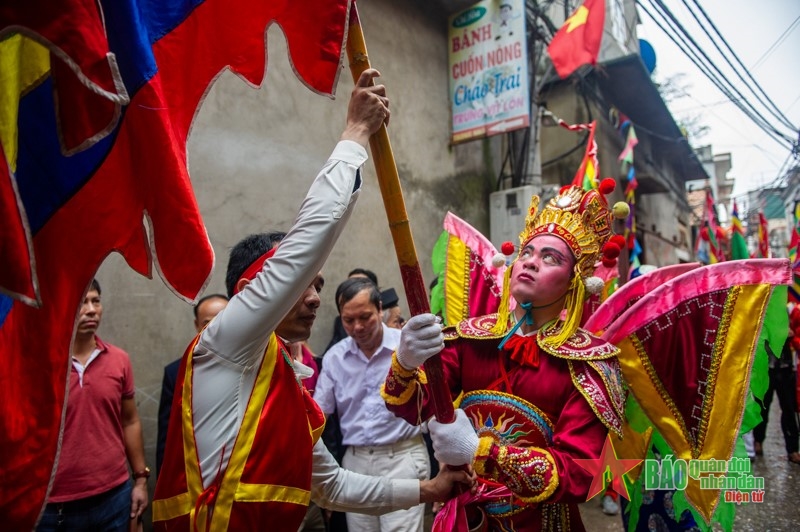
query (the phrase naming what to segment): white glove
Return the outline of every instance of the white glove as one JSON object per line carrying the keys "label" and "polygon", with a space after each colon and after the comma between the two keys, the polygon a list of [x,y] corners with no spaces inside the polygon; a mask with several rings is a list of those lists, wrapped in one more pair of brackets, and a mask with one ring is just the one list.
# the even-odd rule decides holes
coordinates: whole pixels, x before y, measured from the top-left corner
{"label": "white glove", "polygon": [[456,416],[454,422],[447,424],[443,424],[433,419],[429,420],[428,426],[433,446],[435,458],[439,461],[452,466],[468,465],[473,462],[479,443],[478,437],[471,423],[462,409],[455,409]]}
{"label": "white glove", "polygon": [[397,350],[397,360],[404,369],[411,370],[418,368],[429,358],[439,353],[444,348],[444,338],[442,332],[441,319],[433,314],[427,313],[411,317],[402,328],[400,341]]}

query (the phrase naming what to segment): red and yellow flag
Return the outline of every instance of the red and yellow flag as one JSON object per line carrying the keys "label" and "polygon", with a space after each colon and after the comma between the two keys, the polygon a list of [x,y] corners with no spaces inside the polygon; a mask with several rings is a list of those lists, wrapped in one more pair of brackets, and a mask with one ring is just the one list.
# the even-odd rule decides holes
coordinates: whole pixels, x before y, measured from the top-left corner
{"label": "red and yellow flag", "polygon": [[756,258],[769,258],[770,256],[769,242],[768,223],[762,210],[759,213],[758,240],[758,244],[756,252]]}
{"label": "red and yellow flag", "polygon": [[745,238],[742,224],[740,219],[736,202],[734,201],[732,213],[731,230],[731,259],[735,260],[742,259],[750,259]]}
{"label": "red and yellow flag", "polygon": [[588,130],[589,132],[584,157],[580,166],[573,179],[573,185],[581,187],[585,190],[589,190],[597,188],[598,158],[597,156],[598,148],[595,138],[596,121],[592,121],[589,125]]}
{"label": "red and yellow flag", "polygon": [[565,22],[552,39],[548,47],[548,52],[558,74],[562,79],[567,77],[579,67],[585,64],[595,65],[599,54],[605,19],[605,7],[604,0],[586,0]]}

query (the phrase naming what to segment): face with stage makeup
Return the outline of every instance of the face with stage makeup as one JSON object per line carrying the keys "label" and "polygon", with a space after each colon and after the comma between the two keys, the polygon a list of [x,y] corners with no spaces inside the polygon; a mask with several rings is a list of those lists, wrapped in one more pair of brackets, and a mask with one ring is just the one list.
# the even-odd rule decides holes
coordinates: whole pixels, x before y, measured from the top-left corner
{"label": "face with stage makeup", "polygon": [[522,248],[519,255],[512,268],[510,280],[510,294],[519,303],[532,303],[534,308],[552,307],[556,313],[561,309],[570,286],[575,262],[572,252],[565,242],[559,237],[545,233],[530,239]]}

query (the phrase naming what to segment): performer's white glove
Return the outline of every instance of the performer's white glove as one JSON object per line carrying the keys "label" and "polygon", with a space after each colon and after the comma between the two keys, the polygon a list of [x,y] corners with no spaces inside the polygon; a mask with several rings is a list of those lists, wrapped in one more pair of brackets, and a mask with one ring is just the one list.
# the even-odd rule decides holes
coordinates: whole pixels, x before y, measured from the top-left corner
{"label": "performer's white glove", "polygon": [[433,314],[427,313],[411,317],[402,328],[400,341],[397,350],[397,360],[404,369],[411,370],[418,368],[429,358],[439,353],[444,348],[444,337],[442,333],[441,319]]}
{"label": "performer's white glove", "polygon": [[447,424],[442,424],[434,419],[428,420],[428,426],[433,446],[435,458],[439,461],[452,466],[468,465],[473,462],[479,443],[479,439],[471,423],[462,409],[455,409],[456,416],[454,422]]}

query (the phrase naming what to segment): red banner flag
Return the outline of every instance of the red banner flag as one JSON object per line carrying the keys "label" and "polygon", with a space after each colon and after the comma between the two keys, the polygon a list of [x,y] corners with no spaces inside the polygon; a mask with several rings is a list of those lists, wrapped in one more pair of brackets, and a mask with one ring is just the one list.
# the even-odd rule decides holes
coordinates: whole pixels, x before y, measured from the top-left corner
{"label": "red banner flag", "polygon": [[722,244],[720,240],[724,237],[724,230],[717,223],[716,207],[712,191],[709,187],[706,191],[705,206],[698,236],[696,243],[695,252],[699,261],[705,264],[714,264],[725,260]]}
{"label": "red banner flag", "polygon": [[211,82],[228,68],[256,87],[264,81],[266,61],[264,31],[275,20],[285,34],[294,71],[314,91],[332,95],[340,69],[349,0],[303,2],[238,0],[162,1],[118,0],[100,3],[87,0],[72,0],[55,11],[45,0],[31,0],[0,7],[0,64],[13,66],[3,72],[4,98],[0,100],[0,141],[4,157],[0,157],[0,228],[0,251],[16,260],[0,260],[0,440],[0,522],[9,530],[32,530],[45,501],[57,453],[73,331],[82,296],[103,260],[113,251],[119,252],[137,273],[150,277],[154,265],[168,287],[187,300],[195,299],[207,282],[213,266],[213,253],[192,190],[186,162],[186,141],[194,115]]}
{"label": "red banner flag", "polygon": [[756,258],[769,258],[770,256],[769,236],[768,227],[768,222],[764,215],[763,211],[759,211],[758,216],[759,216],[758,237],[758,244],[756,254]]}
{"label": "red banner flag", "polygon": [[590,190],[598,187],[597,176],[599,169],[599,164],[597,155],[598,147],[595,139],[596,121],[592,121],[589,125],[587,142],[583,159],[573,179],[572,184],[585,190]]}
{"label": "red banner flag", "polygon": [[579,67],[585,64],[596,65],[603,33],[605,16],[605,7],[604,0],[586,0],[565,22],[552,39],[548,47],[548,52],[558,74],[562,79],[567,77]]}
{"label": "red banner flag", "polygon": [[585,190],[590,190],[597,187],[597,174],[599,170],[599,164],[597,154],[598,150],[598,146],[595,140],[596,121],[587,124],[583,123],[579,124],[569,124],[561,119],[557,119],[557,123],[564,128],[574,132],[587,131],[586,146],[583,159],[573,179],[572,184]]}

